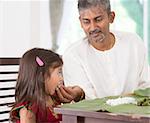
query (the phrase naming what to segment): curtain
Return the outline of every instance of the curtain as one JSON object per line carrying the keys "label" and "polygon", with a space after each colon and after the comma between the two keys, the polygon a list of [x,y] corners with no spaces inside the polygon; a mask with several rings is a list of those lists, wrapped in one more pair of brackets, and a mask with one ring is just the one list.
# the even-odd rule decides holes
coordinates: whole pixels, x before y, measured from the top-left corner
{"label": "curtain", "polygon": [[55,51],[58,47],[56,42],[57,42],[58,33],[60,26],[61,20],[63,13],[63,6],[64,0],[51,0],[49,1],[50,9],[50,18],[51,22],[50,20],[51,26],[51,34],[52,38],[51,36],[52,46],[52,50]]}

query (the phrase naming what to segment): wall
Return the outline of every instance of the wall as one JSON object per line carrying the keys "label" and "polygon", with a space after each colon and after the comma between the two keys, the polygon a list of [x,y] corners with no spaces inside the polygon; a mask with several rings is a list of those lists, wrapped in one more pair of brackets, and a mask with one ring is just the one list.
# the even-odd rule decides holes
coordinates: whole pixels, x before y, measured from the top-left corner
{"label": "wall", "polygon": [[51,48],[51,40],[50,27],[49,8],[49,0],[39,1],[27,0],[29,1],[21,0],[13,0],[9,1],[5,0],[6,1],[2,0],[1,2],[0,0],[0,57],[20,57],[26,50],[31,48],[34,47],[38,47]]}

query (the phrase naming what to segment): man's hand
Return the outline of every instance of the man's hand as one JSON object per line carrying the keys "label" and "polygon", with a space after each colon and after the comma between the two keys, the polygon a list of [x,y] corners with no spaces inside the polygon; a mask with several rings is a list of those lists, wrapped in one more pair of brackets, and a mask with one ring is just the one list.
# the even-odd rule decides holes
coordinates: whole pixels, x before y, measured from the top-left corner
{"label": "man's hand", "polygon": [[81,100],[81,97],[84,97],[84,91],[78,86],[64,87],[66,86],[60,86],[60,87],[56,89],[56,92],[59,98],[62,103],[68,103],[72,101],[76,101],[76,102]]}

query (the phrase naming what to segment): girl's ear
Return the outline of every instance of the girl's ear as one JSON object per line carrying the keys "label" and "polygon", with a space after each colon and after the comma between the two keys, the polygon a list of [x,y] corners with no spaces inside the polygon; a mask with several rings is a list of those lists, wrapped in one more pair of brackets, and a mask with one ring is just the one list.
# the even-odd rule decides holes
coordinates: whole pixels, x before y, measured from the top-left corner
{"label": "girl's ear", "polygon": [[112,11],[111,13],[110,11],[109,18],[109,22],[112,23],[114,22],[115,14],[116,13]]}

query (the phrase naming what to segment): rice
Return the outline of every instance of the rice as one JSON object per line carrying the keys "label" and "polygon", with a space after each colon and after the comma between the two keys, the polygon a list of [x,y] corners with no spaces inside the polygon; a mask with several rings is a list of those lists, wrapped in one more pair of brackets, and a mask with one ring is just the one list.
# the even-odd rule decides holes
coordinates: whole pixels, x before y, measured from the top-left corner
{"label": "rice", "polygon": [[118,97],[120,98],[112,99],[108,99],[106,102],[106,104],[113,106],[119,105],[122,104],[137,104],[137,101],[132,97]]}

